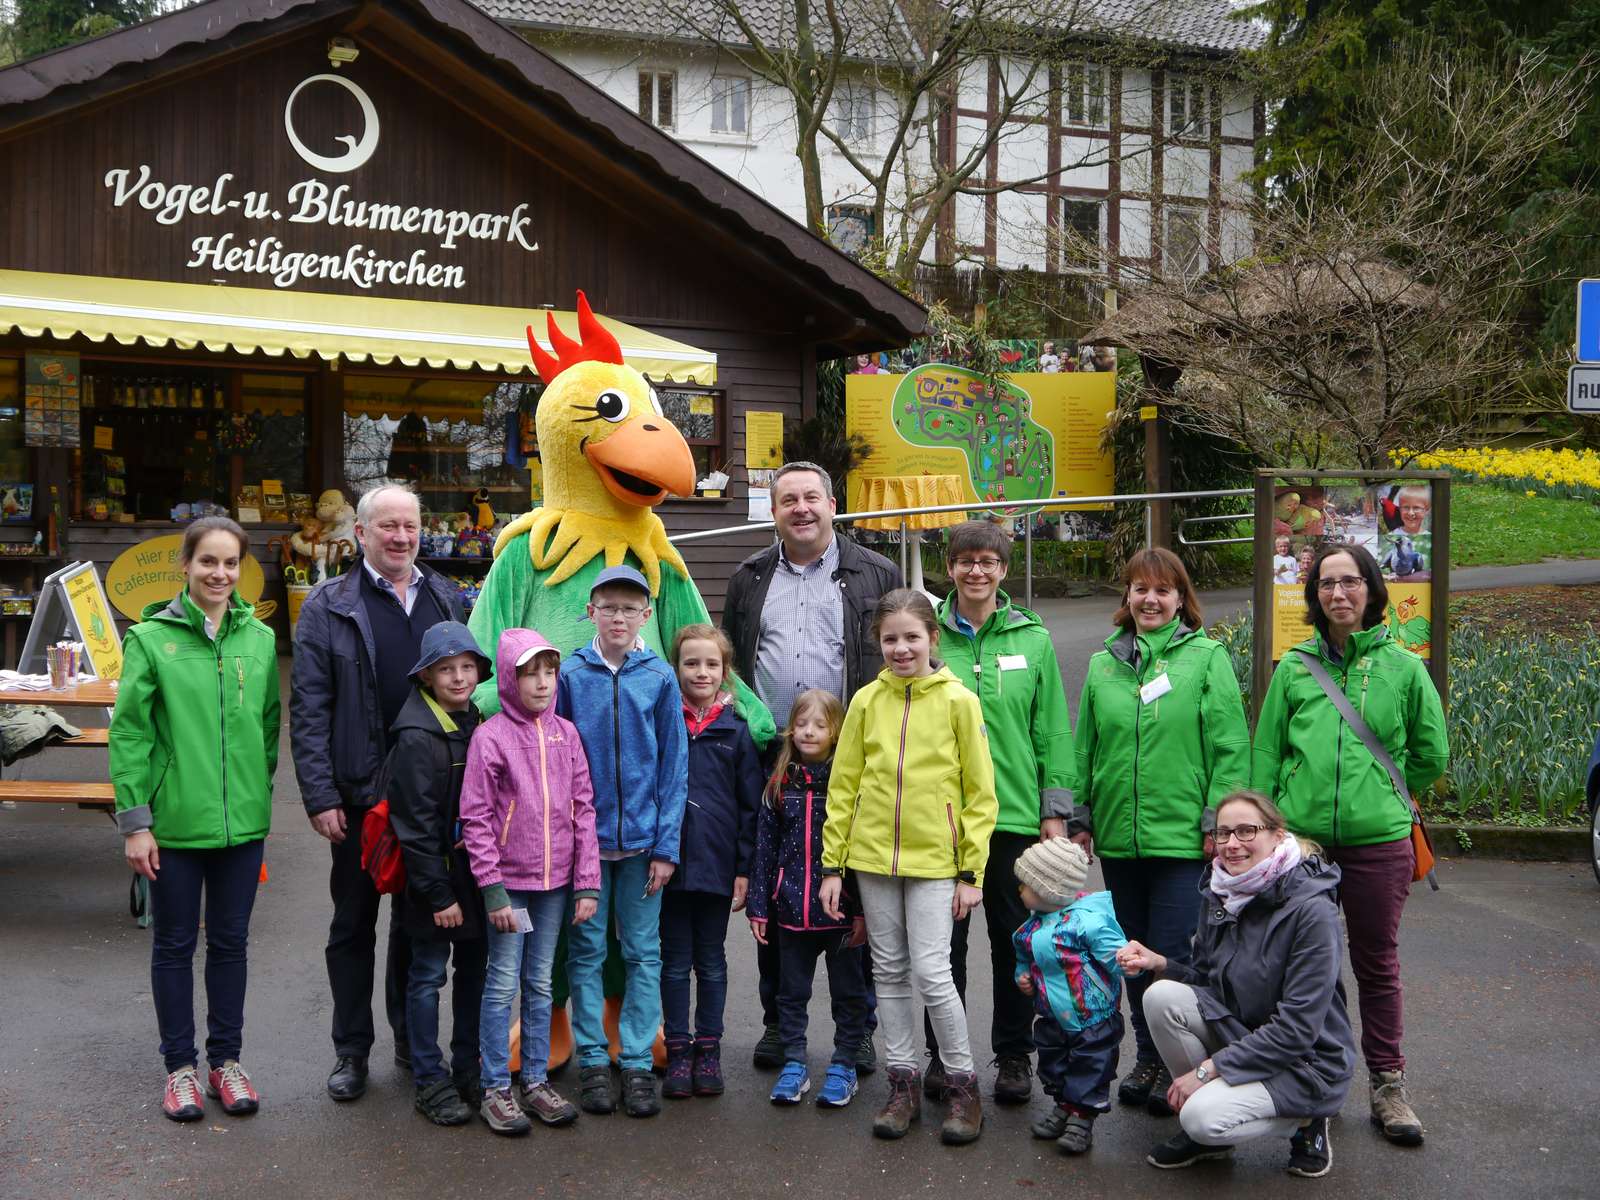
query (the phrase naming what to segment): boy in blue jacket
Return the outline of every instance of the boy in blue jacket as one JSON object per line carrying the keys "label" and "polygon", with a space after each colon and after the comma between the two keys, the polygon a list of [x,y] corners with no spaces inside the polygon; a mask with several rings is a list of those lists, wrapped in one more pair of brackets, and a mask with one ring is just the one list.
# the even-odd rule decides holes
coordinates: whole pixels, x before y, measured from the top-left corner
{"label": "boy in blue jacket", "polygon": [[556,712],[577,726],[592,778],[602,872],[596,917],[569,930],[568,967],[582,1109],[597,1114],[613,1113],[607,1038],[603,1027],[606,930],[615,920],[626,976],[620,1024],[623,1101],[629,1116],[648,1117],[661,1111],[651,1052],[661,1017],[660,893],[675,871],[687,792],[687,737],[678,682],[672,668],[644,644],[638,633],[650,616],[650,594],[644,575],[630,566],[604,568],[597,576],[586,612],[598,629],[593,643],[570,654],[560,669]]}
{"label": "boy in blue jacket", "polygon": [[1056,1106],[1032,1125],[1033,1136],[1055,1140],[1063,1153],[1080,1154],[1091,1149],[1093,1120],[1109,1108],[1109,1089],[1116,1070],[1124,1028],[1120,1010],[1122,972],[1115,955],[1127,940],[1116,920],[1109,891],[1083,892],[1088,866],[1087,854],[1067,838],[1053,838],[1030,846],[1014,864],[1022,901],[1033,914],[1014,934],[1018,989],[1033,997],[1036,1015],[1034,1030],[1040,1079]]}

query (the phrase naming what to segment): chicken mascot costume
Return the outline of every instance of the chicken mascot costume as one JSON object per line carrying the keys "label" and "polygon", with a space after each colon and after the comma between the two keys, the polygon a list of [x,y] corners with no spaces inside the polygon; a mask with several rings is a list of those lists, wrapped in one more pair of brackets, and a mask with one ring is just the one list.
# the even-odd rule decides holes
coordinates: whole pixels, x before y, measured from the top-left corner
{"label": "chicken mascot costume", "polygon": [[[492,659],[503,630],[515,627],[537,629],[564,657],[595,638],[585,610],[594,579],[604,567],[628,564],[642,571],[652,592],[651,615],[640,634],[650,647],[665,658],[679,627],[710,621],[706,605],[653,508],[670,494],[691,495],[695,481],[693,457],[683,436],[664,415],[653,386],[639,371],[625,364],[616,338],[594,317],[583,291],[576,294],[580,341],[567,337],[548,314],[549,353],[526,329],[532,362],[546,386],[537,406],[536,433],[544,481],[544,503],[506,526],[495,542],[493,562],[468,622],[472,632]],[[552,1071],[569,1061],[574,1043],[565,1007],[568,992],[563,949],[556,963],[550,1058]],[[765,746],[776,733],[770,714],[742,681],[736,681],[736,704],[758,746]],[[615,1026],[624,982],[619,951],[612,933],[606,968],[606,1023],[616,1055]],[[473,697],[485,717],[500,709],[496,683],[482,682]]]}

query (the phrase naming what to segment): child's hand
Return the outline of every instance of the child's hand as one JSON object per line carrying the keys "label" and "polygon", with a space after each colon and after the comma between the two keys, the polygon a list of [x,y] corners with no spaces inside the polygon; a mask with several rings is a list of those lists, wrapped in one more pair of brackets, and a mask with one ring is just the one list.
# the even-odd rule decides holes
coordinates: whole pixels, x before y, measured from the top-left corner
{"label": "child's hand", "polygon": [[824,878],[819,886],[818,895],[825,913],[832,919],[843,920],[843,915],[840,906],[843,884],[842,876],[830,875]]}
{"label": "child's hand", "polygon": [[966,918],[969,913],[977,906],[982,903],[983,895],[981,889],[973,885],[958,881],[952,904],[952,911],[955,920],[959,921]]}
{"label": "child's hand", "polygon": [[675,864],[656,859],[652,859],[649,870],[649,877],[645,891],[645,897],[653,896],[662,890],[668,883],[675,871]]}
{"label": "child's hand", "polygon": [[851,919],[851,934],[846,944],[851,948],[858,948],[866,944],[867,938],[866,922],[864,916],[858,916]]}
{"label": "child's hand", "polygon": [[516,922],[514,910],[510,905],[492,910],[487,914],[489,921],[496,930],[503,933],[513,933],[516,929]]}
{"label": "child's hand", "polygon": [[761,945],[767,945],[767,919],[751,917],[749,922],[753,938]]}
{"label": "child's hand", "polygon": [[598,906],[597,900],[593,897],[582,897],[575,902],[574,910],[573,925],[583,924],[595,916]]}
{"label": "child's hand", "polygon": [[1116,951],[1116,961],[1126,975],[1132,976],[1148,971],[1159,974],[1165,969],[1167,962],[1165,957],[1147,948],[1137,941],[1130,941]]}
{"label": "child's hand", "polygon": [[739,912],[745,908],[749,881],[747,877],[739,876],[734,879],[733,888],[731,912]]}
{"label": "child's hand", "polygon": [[457,928],[463,925],[464,915],[459,903],[452,903],[448,908],[435,912],[433,920],[436,926],[440,928]]}
{"label": "child's hand", "polygon": [[1030,975],[1026,976],[1018,976],[1015,981],[1018,988],[1023,994],[1031,997],[1034,993],[1034,985]]}

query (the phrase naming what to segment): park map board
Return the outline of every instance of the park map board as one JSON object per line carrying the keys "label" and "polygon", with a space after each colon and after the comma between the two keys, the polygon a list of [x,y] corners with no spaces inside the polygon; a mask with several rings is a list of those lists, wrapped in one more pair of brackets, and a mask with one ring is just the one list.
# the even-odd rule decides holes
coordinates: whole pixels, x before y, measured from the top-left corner
{"label": "park map board", "polygon": [[875,476],[956,475],[965,482],[968,501],[1000,500],[1027,501],[1069,496],[1110,494],[1114,490],[1111,456],[1101,450],[1101,437],[1114,407],[1115,376],[1109,373],[1017,374],[1006,376],[992,394],[980,375],[961,367],[931,363],[903,375],[857,373],[846,377],[847,430],[866,439],[872,450],[851,476],[851,511],[859,511],[863,478]]}

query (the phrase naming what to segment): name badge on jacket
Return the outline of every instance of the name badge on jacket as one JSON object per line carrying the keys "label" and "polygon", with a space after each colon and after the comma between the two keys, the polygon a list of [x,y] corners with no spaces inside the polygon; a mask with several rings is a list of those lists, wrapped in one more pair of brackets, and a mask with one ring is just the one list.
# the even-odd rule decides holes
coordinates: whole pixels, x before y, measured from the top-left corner
{"label": "name badge on jacket", "polygon": [[1164,672],[1140,688],[1140,697],[1143,704],[1151,703],[1173,690],[1173,686],[1168,673]]}

